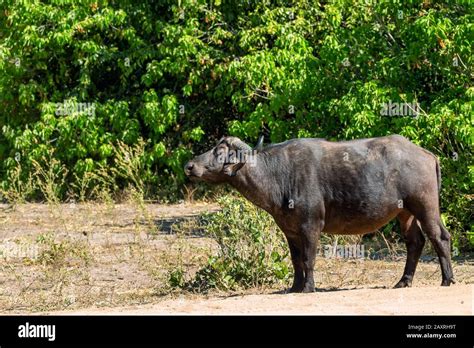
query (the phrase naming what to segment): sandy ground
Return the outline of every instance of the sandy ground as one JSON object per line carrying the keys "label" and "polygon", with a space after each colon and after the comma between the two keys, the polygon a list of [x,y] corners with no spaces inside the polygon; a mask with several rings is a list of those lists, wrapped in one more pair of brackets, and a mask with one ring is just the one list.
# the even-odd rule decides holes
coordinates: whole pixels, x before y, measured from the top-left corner
{"label": "sandy ground", "polygon": [[282,294],[248,295],[227,297],[195,298],[180,298],[164,301],[157,304],[109,309],[89,309],[76,311],[58,312],[49,314],[92,315],[186,315],[312,315],[474,315],[474,285],[455,285],[448,288],[444,287],[414,287],[406,289],[343,289],[336,291],[318,292],[311,294]]}
{"label": "sandy ground", "polygon": [[[448,288],[440,287],[441,273],[437,259],[428,250],[424,251],[416,272],[413,287],[408,289],[390,289],[402,276],[405,260],[404,247],[390,258],[353,260],[318,257],[316,263],[316,294],[287,294],[282,290],[290,287],[289,283],[228,293],[192,294],[166,289],[166,274],[181,262],[191,273],[202,267],[209,255],[215,253],[216,243],[204,234],[196,223],[196,217],[203,212],[213,211],[220,208],[213,204],[196,203],[171,205],[148,204],[144,209],[132,204],[113,205],[95,204],[64,204],[56,207],[43,204],[26,204],[14,208],[0,204],[0,314],[94,314],[98,315],[119,314],[145,315],[192,314],[441,314],[473,315],[474,259],[472,255],[453,259],[453,268],[457,284]],[[379,251],[386,245],[382,244],[371,244],[366,247]]]}

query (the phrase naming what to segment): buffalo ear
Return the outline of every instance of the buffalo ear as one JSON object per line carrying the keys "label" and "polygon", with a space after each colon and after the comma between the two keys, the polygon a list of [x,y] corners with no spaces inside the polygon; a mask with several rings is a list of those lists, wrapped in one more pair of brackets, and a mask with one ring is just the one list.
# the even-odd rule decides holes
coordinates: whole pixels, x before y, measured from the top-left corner
{"label": "buffalo ear", "polygon": [[235,176],[238,171],[244,166],[245,162],[237,162],[239,163],[231,164],[226,164],[224,167],[223,172],[228,175],[232,177]]}

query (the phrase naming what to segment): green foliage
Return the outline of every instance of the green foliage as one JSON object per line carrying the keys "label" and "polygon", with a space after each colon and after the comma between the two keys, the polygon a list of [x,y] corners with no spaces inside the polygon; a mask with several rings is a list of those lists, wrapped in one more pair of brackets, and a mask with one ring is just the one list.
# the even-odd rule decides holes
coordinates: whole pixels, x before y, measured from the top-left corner
{"label": "green foliage", "polygon": [[[166,199],[179,197],[184,179],[182,166],[192,155],[207,148],[226,132],[254,142],[262,131],[272,143],[298,137],[324,137],[332,140],[379,136],[398,133],[433,152],[440,158],[443,173],[442,206],[447,226],[460,250],[474,246],[465,231],[472,231],[473,153],[473,54],[472,49],[474,4],[468,1],[386,1],[343,0],[331,2],[222,0],[142,1],[88,1],[54,0],[48,2],[5,0],[0,5],[0,178],[2,191],[13,193],[21,186],[13,173],[21,166],[20,181],[27,182],[35,172],[34,163],[46,158],[53,148],[58,165],[67,168],[59,199],[71,194],[78,196],[94,189],[95,180],[84,180],[85,176],[93,178],[106,168],[117,168],[117,147],[120,143],[133,147],[143,138],[144,147],[139,166],[145,195]],[[381,116],[384,103],[418,103],[422,109],[418,116]],[[134,178],[117,177],[109,184],[112,191],[134,186]],[[24,199],[42,198],[41,189],[18,195]]]}
{"label": "green foliage", "polygon": [[254,206],[243,198],[234,198],[230,196],[225,196],[217,201],[222,206],[222,210],[216,213],[207,213],[202,216],[202,227],[218,244],[218,254],[210,256],[206,265],[197,272],[192,280],[184,282],[183,271],[180,269],[170,275],[169,282],[171,286],[180,287],[194,291],[206,291],[210,289],[231,290],[272,284],[277,281],[285,281],[289,278],[291,266],[288,257],[289,253],[285,239],[276,226],[271,216]]}
{"label": "green foliage", "polygon": [[169,285],[171,289],[178,288],[184,288],[186,283],[185,282],[185,272],[182,267],[177,267],[172,270],[169,271],[167,280]]}

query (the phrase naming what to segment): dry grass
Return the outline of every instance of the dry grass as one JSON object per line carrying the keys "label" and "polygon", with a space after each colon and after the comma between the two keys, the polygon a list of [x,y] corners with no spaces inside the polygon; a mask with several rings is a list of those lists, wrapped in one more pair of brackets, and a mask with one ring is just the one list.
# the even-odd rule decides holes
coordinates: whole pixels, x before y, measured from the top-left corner
{"label": "dry grass", "polygon": [[165,273],[179,262],[195,263],[207,253],[211,241],[206,238],[185,237],[182,233],[170,233],[174,211],[179,210],[183,218],[189,218],[204,210],[210,209],[207,205],[180,206],[146,206],[147,212],[145,217],[143,208],[131,203],[111,207],[105,204],[64,204],[52,209],[40,204],[22,204],[13,208],[3,205],[0,209],[0,301],[0,312],[29,312],[94,306],[110,306],[150,302],[163,292]]}
{"label": "dry grass", "polygon": [[[147,204],[131,195],[132,199],[126,204],[94,204],[90,203],[45,205],[41,204],[19,204],[14,207],[0,204],[0,313],[18,313],[77,309],[89,307],[112,307],[155,302],[172,295],[166,281],[170,271],[182,267],[191,272],[200,268],[215,248],[214,242],[199,231],[195,218],[198,214],[218,207],[203,203],[196,204],[164,205]],[[393,285],[401,276],[404,265],[404,257],[393,256],[391,260],[347,260],[318,258],[316,266],[316,287],[322,289],[357,287],[381,287]],[[437,261],[424,261],[419,266],[414,285],[439,285],[441,277]],[[462,283],[474,283],[474,267],[472,259],[454,263],[456,279]],[[244,293],[271,292],[277,290],[269,288],[255,288]],[[189,298],[197,295],[183,294]]]}

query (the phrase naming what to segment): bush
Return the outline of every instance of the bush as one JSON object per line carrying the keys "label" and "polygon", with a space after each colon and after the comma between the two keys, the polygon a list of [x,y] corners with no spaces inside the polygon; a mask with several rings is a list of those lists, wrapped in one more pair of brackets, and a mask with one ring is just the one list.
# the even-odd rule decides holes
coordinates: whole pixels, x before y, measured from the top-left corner
{"label": "bush", "polygon": [[[467,234],[473,224],[471,209],[474,187],[472,102],[473,98],[472,2],[426,1],[364,1],[307,2],[228,0],[210,1],[97,1],[93,2],[68,0],[45,2],[5,0],[0,3],[0,178],[0,188],[18,200],[42,198],[41,190],[29,190],[28,181],[35,172],[35,165],[54,150],[55,165],[69,170],[61,179],[78,196],[95,188],[95,180],[82,179],[102,168],[117,168],[121,163],[115,150],[122,143],[133,149],[136,144],[143,144],[143,151],[135,168],[140,168],[140,180],[146,196],[162,199],[180,199],[184,176],[182,168],[185,161],[209,146],[226,132],[254,143],[260,133],[265,133],[268,141],[277,142],[296,137],[320,137],[336,140],[380,136],[397,133],[433,152],[440,158],[443,173],[442,206],[446,224],[460,250],[474,248],[473,240]],[[417,103],[420,107],[420,116],[382,115],[383,104],[390,103]],[[136,184],[133,177],[119,178],[110,186],[119,191]],[[62,189],[53,191],[64,200],[70,190]],[[21,164],[21,179],[15,179]]]}
{"label": "bush", "polygon": [[208,235],[215,240],[218,246],[218,253],[209,257],[207,264],[194,275],[193,279],[184,283],[181,274],[172,273],[170,280],[171,285],[179,286],[192,291],[206,291],[210,289],[231,290],[274,284],[276,282],[285,282],[289,279],[291,271],[288,248],[283,235],[274,222],[272,217],[265,212],[257,208],[243,198],[235,198],[231,196],[226,196],[217,200],[223,209],[216,213],[206,213],[201,218],[201,225]]}

